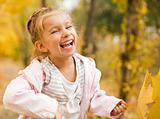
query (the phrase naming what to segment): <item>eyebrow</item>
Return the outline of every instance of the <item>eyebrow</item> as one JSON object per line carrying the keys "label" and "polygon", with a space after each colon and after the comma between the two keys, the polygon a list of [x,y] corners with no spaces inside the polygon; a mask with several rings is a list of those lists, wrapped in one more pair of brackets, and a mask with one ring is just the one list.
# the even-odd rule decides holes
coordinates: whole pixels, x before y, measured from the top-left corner
{"label": "eyebrow", "polygon": [[[49,29],[49,32],[53,31],[52,30],[52,29],[56,29],[60,27],[56,25],[55,25],[53,26]],[[72,24],[74,24],[70,21],[66,21],[65,24],[65,25]]]}
{"label": "eyebrow", "polygon": [[48,31],[50,32],[54,29],[56,29],[60,26],[55,26],[51,27]]}

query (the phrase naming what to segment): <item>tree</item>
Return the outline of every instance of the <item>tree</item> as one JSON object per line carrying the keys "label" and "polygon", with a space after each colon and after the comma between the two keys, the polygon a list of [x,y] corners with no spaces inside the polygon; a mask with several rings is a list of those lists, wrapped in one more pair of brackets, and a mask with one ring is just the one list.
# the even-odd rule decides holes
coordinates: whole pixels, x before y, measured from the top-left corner
{"label": "tree", "polygon": [[[5,3],[2,8],[3,13],[7,19],[10,19],[6,22],[8,22],[8,24],[4,25],[8,28],[7,31],[5,28],[4,31],[8,32],[8,31],[9,28],[10,30],[10,32],[14,33],[15,37],[16,38],[11,37],[10,39],[6,39],[5,43],[6,42],[8,42],[8,40],[12,39],[12,42],[14,38],[17,43],[17,45],[11,43],[12,47],[8,48],[16,52],[15,53],[16,59],[20,57],[24,60],[21,61],[26,65],[29,60],[29,50],[27,49],[30,49],[28,39],[27,34],[25,30],[26,30],[25,21],[26,19],[24,17],[28,12],[29,11],[25,9],[29,6],[26,6],[32,4],[32,1],[25,1],[7,0],[9,1],[5,1]],[[4,52],[9,52],[5,50],[7,50],[8,49],[4,49],[4,51]],[[3,37],[8,37],[8,35],[7,35]],[[23,14],[22,16],[22,13],[25,13],[25,15]],[[15,57],[11,56],[9,56],[13,58]]]}
{"label": "tree", "polygon": [[41,0],[41,7],[46,7],[47,6],[46,1],[47,0]]}
{"label": "tree", "polygon": [[98,7],[96,11],[95,23],[97,28],[97,32],[103,34],[102,31],[103,33],[102,29],[105,29],[104,34],[111,33],[116,34],[120,34],[122,33],[122,29],[121,26],[123,22],[124,14],[124,12],[119,8],[117,3],[120,1],[115,2],[112,0],[99,0],[101,1],[97,2],[97,7]]}
{"label": "tree", "polygon": [[137,63],[138,65],[138,55],[139,45],[141,42],[143,31],[142,23],[144,16],[143,12],[141,12],[141,10],[144,4],[144,1],[140,0],[127,0],[127,6],[125,20],[125,34],[126,38],[124,46],[124,50],[121,54],[121,74],[120,93],[120,97],[125,100],[127,99],[127,96],[129,92],[129,90],[133,85],[134,87],[135,82],[135,80],[133,84],[132,79],[133,81],[134,77],[138,71],[138,68],[137,71],[137,72],[134,72],[133,71],[135,67],[128,67],[131,66],[131,62],[135,60]]}
{"label": "tree", "polygon": [[84,41],[82,47],[83,51],[82,49],[82,54],[85,55],[89,54],[97,49],[96,48],[95,46],[90,52],[89,50],[89,46],[92,45],[93,45],[93,38],[92,37],[93,33],[94,19],[95,11],[95,7],[96,1],[94,0],[90,0],[89,7],[87,15],[87,19],[86,26],[84,34]]}
{"label": "tree", "polygon": [[160,1],[158,0],[145,0],[147,1],[147,5],[149,10],[148,12],[146,21],[147,25],[152,26],[154,26],[156,29],[158,34],[160,35],[160,18],[159,14],[160,6]]}
{"label": "tree", "polygon": [[[157,38],[155,39],[160,40],[160,17],[159,13],[160,9],[160,1],[158,0],[146,0],[148,9],[149,9],[148,12],[146,19],[146,21],[145,21],[147,26],[151,29],[153,30],[151,32],[155,34],[157,34]],[[159,70],[160,66],[160,56],[158,54],[156,58],[155,56],[155,58],[156,62],[154,66],[152,66],[158,70],[155,71]],[[157,51],[160,53],[160,45],[158,42],[156,47],[155,45]],[[149,40],[153,40],[154,39],[150,37]],[[151,36],[150,33],[149,35]]]}

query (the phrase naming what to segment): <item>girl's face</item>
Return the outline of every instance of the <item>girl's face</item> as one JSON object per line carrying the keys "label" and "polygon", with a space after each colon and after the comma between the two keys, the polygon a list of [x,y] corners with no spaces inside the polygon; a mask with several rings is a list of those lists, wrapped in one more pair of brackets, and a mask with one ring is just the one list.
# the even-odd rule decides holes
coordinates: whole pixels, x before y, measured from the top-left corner
{"label": "girl's face", "polygon": [[53,58],[67,57],[72,56],[76,49],[77,35],[77,34],[70,18],[67,14],[65,14],[61,13],[61,14],[56,13],[48,17],[46,17],[43,21],[43,25],[44,29],[42,35],[43,40],[40,40],[42,44],[41,49],[44,52],[48,52],[48,55]]}

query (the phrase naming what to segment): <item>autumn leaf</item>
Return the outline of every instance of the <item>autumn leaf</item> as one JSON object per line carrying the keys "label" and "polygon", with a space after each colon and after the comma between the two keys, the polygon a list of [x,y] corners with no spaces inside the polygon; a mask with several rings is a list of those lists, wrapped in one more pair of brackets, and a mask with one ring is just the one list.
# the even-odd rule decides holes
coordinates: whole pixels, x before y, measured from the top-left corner
{"label": "autumn leaf", "polygon": [[154,101],[150,108],[149,112],[148,113],[148,119],[160,119],[160,92],[159,94],[160,90],[160,72],[154,77],[152,77],[152,82],[153,92],[152,97]]}
{"label": "autumn leaf", "polygon": [[139,94],[138,101],[137,109],[138,113],[139,119],[147,119],[147,113],[149,108],[148,104],[149,105],[153,103],[152,94],[152,89],[153,91],[152,84],[152,77],[150,73],[148,71],[145,76],[145,78],[141,89]]}
{"label": "autumn leaf", "polygon": [[160,119],[160,108],[159,110],[160,104],[160,92],[159,94],[160,90],[160,71],[156,76],[152,76],[149,72],[147,72],[145,77],[144,82],[140,91],[140,93],[138,99],[138,103],[137,108],[139,119]]}

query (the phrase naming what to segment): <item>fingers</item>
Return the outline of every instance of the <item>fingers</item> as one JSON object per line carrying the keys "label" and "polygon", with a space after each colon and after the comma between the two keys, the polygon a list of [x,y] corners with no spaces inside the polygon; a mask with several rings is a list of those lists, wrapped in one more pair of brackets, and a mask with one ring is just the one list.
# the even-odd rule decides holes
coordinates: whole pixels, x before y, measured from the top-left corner
{"label": "fingers", "polygon": [[111,115],[111,116],[115,116],[120,114],[121,113],[125,111],[121,110],[121,108],[117,106],[112,110]]}
{"label": "fingers", "polygon": [[54,119],[61,119],[62,118],[60,113],[58,111]]}
{"label": "fingers", "polygon": [[126,110],[122,107],[124,106],[118,105],[120,106],[116,106],[115,109],[117,113],[118,114],[119,114],[125,111]]}
{"label": "fingers", "polygon": [[124,111],[125,110],[127,109],[127,106],[123,104],[120,105]]}
{"label": "fingers", "polygon": [[123,100],[121,101],[117,104],[118,107],[119,105],[122,110],[126,110],[128,106],[128,104],[124,101]]}
{"label": "fingers", "polygon": [[115,116],[120,114],[124,112],[127,108],[128,104],[124,101],[123,100],[119,102],[116,106],[111,112],[111,116]]}
{"label": "fingers", "polygon": [[122,105],[122,104],[126,106],[127,108],[128,104],[124,101],[122,100],[121,102],[120,100],[120,105]]}
{"label": "fingers", "polygon": [[116,116],[117,114],[117,110],[114,108],[111,112],[111,116]]}
{"label": "fingers", "polygon": [[118,106],[121,112],[123,112],[127,109],[125,105],[121,104],[123,105],[120,105]]}

